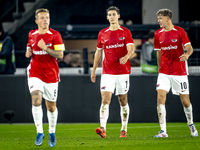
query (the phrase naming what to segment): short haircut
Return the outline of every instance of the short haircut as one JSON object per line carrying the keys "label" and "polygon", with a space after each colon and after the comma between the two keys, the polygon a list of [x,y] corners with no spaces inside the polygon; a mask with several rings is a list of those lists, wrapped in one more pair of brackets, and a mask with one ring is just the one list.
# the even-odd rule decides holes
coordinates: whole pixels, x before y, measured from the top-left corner
{"label": "short haircut", "polygon": [[160,15],[170,17],[168,18],[172,19],[172,11],[168,9],[162,9],[158,10],[157,14],[156,12],[157,16]]}
{"label": "short haircut", "polygon": [[117,14],[120,14],[120,11],[118,7],[114,6],[110,6],[106,11],[108,14],[108,11],[113,10],[117,12]]}
{"label": "short haircut", "polygon": [[35,19],[37,19],[38,14],[41,12],[45,12],[49,13],[49,10],[44,8],[39,8],[41,9],[37,9],[35,12]]}
{"label": "short haircut", "polygon": [[151,29],[148,34],[148,38],[154,38],[155,30]]}

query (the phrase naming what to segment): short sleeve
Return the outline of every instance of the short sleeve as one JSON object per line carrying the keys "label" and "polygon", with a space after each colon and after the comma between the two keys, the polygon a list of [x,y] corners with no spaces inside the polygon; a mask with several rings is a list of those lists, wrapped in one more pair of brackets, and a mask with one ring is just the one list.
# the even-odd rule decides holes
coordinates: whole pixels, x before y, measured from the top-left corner
{"label": "short sleeve", "polygon": [[98,35],[97,45],[97,49],[100,50],[102,50],[103,49],[102,40],[101,41],[102,37],[101,34],[102,36],[101,32],[101,30]]}
{"label": "short sleeve", "polygon": [[56,32],[56,33],[54,37],[54,43],[53,41],[54,50],[63,50],[64,51],[65,50],[65,46],[64,46],[62,38],[59,32]]}
{"label": "short sleeve", "polygon": [[32,36],[31,32],[29,32],[28,37],[28,39],[27,48],[31,48],[32,50],[32,43],[33,45]]}
{"label": "short sleeve", "polygon": [[184,46],[188,45],[186,44],[191,44],[189,39],[184,29],[182,28],[180,28],[180,38]]}
{"label": "short sleeve", "polygon": [[159,42],[159,37],[158,32],[155,32],[154,39],[154,50],[161,50]]}
{"label": "short sleeve", "polygon": [[131,30],[127,30],[126,33],[126,39],[125,37],[126,46],[130,44],[134,44],[134,43],[131,32],[129,31]]}

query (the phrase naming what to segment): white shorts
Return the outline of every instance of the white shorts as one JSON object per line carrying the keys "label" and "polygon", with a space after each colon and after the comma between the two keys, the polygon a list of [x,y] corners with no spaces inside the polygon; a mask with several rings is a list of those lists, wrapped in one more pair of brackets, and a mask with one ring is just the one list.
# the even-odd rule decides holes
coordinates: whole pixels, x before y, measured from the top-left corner
{"label": "white shorts", "polygon": [[101,92],[108,91],[114,93],[115,88],[116,89],[115,94],[116,95],[123,95],[127,93],[129,89],[129,74],[118,75],[114,75],[104,74],[101,76],[101,85],[100,83]]}
{"label": "white shorts", "polygon": [[58,88],[58,82],[54,83],[46,83],[41,80],[40,79],[35,77],[30,77],[32,78],[28,78],[28,84],[30,93],[32,93],[34,91],[38,90],[42,92],[43,93],[43,97],[44,99],[49,101],[54,102],[57,100]]}
{"label": "white shorts", "polygon": [[159,89],[164,90],[168,92],[169,92],[170,88],[172,88],[172,93],[176,95],[183,94],[189,94],[189,88],[188,79],[187,75],[182,76],[172,75],[168,75],[160,73],[158,76],[157,83],[157,89],[156,87],[157,91]]}

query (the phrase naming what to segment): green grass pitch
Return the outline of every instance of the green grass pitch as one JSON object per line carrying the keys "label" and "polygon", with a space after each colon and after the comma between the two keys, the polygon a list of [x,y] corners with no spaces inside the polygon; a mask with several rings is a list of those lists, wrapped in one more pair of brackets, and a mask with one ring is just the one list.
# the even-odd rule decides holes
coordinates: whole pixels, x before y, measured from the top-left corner
{"label": "green grass pitch", "polygon": [[[87,124],[57,124],[56,138],[57,142],[54,148],[50,148],[48,144],[48,124],[44,124],[44,131],[45,137],[41,146],[35,146],[35,142],[36,132],[34,124],[0,124],[0,150],[16,150],[21,149],[28,150],[43,149],[47,150],[51,149],[56,150],[71,150],[75,149],[79,150],[83,149],[106,150],[108,149],[113,150],[119,150],[117,149],[127,150],[131,149],[136,150],[150,150],[148,149],[157,150],[168,150],[172,149],[177,150],[200,150],[200,137],[192,137],[186,123],[167,123],[167,127],[169,138],[154,138],[153,136],[157,134],[160,128],[158,123],[129,123],[128,128],[128,137],[123,139],[119,138],[120,134],[121,124],[107,123],[107,137],[104,139],[100,138],[100,136],[95,133],[95,129],[100,125],[96,123],[91,123]],[[195,123],[196,128],[200,131],[200,123]]]}

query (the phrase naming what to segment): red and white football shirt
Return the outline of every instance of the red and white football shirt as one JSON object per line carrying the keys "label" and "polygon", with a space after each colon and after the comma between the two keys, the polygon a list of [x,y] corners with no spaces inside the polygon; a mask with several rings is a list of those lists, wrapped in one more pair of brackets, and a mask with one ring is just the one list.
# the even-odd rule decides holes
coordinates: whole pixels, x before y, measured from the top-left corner
{"label": "red and white football shirt", "polygon": [[187,63],[184,61],[180,61],[180,58],[179,58],[183,53],[184,55],[184,46],[188,45],[186,44],[191,44],[189,39],[184,29],[180,27],[176,26],[174,26],[172,30],[168,31],[164,31],[164,29],[162,28],[156,31],[154,38],[154,49],[157,50],[161,50],[161,59],[159,73],[161,73],[169,75],[187,75]]}
{"label": "red and white football shirt", "polygon": [[120,58],[125,56],[128,52],[127,49],[127,45],[132,44],[134,44],[130,30],[127,29],[127,28],[120,26],[121,27],[117,30],[110,30],[109,27],[103,29],[99,32],[97,45],[97,49],[102,50],[104,50],[103,69],[102,75],[103,74],[111,74],[115,75],[124,74],[130,74],[131,72],[131,68],[129,59],[126,64],[122,65],[119,60]]}
{"label": "red and white football shirt", "polygon": [[58,60],[47,53],[47,52],[39,48],[38,45],[39,40],[43,39],[46,44],[46,46],[50,48],[50,49],[59,50],[64,50],[64,45],[61,36],[59,32],[54,30],[50,28],[48,32],[44,34],[40,34],[38,33],[38,29],[29,31],[29,34],[27,47],[31,48],[32,50],[32,56],[31,61],[28,67],[28,76],[29,78],[34,77],[36,77],[40,79],[44,82],[49,83],[54,83],[59,81],[59,69],[57,61]]}

